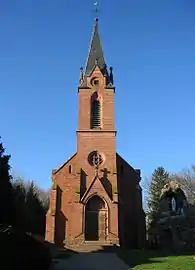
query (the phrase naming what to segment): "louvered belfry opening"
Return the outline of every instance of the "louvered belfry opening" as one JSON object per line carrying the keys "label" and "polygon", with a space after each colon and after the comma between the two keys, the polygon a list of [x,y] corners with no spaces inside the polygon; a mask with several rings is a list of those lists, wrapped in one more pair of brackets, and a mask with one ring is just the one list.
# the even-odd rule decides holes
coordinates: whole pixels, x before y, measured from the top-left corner
{"label": "louvered belfry opening", "polygon": [[101,126],[101,105],[99,100],[93,100],[92,105],[92,110],[91,114],[92,112],[91,119],[91,127],[92,129],[96,128],[100,128]]}

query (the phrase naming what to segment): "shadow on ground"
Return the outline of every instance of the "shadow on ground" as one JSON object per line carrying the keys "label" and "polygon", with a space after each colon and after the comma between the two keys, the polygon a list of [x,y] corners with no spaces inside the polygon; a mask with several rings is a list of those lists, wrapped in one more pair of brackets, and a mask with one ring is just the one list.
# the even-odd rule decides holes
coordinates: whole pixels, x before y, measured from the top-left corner
{"label": "shadow on ground", "polygon": [[105,253],[113,252],[130,267],[133,267],[144,264],[157,263],[161,263],[163,262],[165,257],[178,256],[191,256],[195,254],[195,251],[189,251],[177,252],[165,250],[138,250],[131,250],[123,249],[119,247],[114,245],[115,246],[102,246],[100,250],[93,252],[107,252]]}
{"label": "shadow on ground", "polygon": [[[141,266],[143,264],[150,264],[154,263],[158,264],[163,263],[166,259],[166,257],[177,256],[194,256],[195,252],[195,251],[188,251],[176,252],[169,250],[136,250],[129,250],[121,248],[115,245],[110,245],[108,246],[101,246],[97,249],[93,251],[89,251],[88,253],[114,253],[130,267],[132,268],[137,266]],[[81,251],[74,251],[70,249],[58,249],[55,245],[48,243],[47,243],[50,247],[51,252],[54,259],[54,262],[60,259],[67,259],[74,255],[80,253],[84,253]]]}
{"label": "shadow on ground", "polygon": [[53,259],[67,259],[73,255],[77,254],[77,252],[67,248],[59,248],[54,244],[50,243],[46,241],[44,242],[46,246],[50,249],[51,255]]}

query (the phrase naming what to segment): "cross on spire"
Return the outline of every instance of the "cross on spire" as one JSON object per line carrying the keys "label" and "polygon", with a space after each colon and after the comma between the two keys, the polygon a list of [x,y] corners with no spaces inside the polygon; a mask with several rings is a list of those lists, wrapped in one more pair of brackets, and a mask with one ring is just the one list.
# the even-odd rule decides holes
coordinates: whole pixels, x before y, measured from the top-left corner
{"label": "cross on spire", "polygon": [[98,20],[99,12],[100,12],[99,3],[97,0],[96,2],[94,2],[93,6],[94,4],[94,10],[96,22]]}
{"label": "cross on spire", "polygon": [[83,81],[82,86],[86,86],[87,84],[87,77],[90,76],[92,71],[93,71],[94,67],[98,65],[98,66],[102,73],[106,78],[106,82],[107,86],[110,82],[110,79],[104,57],[100,39],[99,34],[98,26],[99,6],[99,2],[95,1],[93,5],[95,15],[95,19],[92,37],[90,44],[89,54],[88,55],[86,63],[85,70],[83,73]]}
{"label": "cross on spire", "polygon": [[95,63],[97,60],[99,68],[103,71],[104,69],[105,71],[105,61],[102,48],[100,39],[99,35],[98,24],[98,13],[99,11],[98,4],[97,2],[94,4],[95,10],[94,9],[95,15],[95,22],[92,36],[89,53],[87,60],[86,66],[84,74],[85,76],[89,76],[95,65]]}

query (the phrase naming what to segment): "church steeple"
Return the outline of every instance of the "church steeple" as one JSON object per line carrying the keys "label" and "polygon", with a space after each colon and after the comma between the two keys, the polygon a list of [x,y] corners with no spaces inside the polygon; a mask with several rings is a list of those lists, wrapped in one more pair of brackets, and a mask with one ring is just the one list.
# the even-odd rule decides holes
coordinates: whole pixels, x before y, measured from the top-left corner
{"label": "church steeple", "polygon": [[98,18],[96,17],[91,41],[89,53],[84,71],[81,67],[80,74],[78,91],[79,95],[79,107],[78,132],[89,131],[89,132],[94,131],[100,132],[111,131],[115,134],[114,103],[114,98],[115,88],[113,84],[113,72],[111,67],[109,73],[107,69],[99,35],[98,26]]}
{"label": "church steeple", "polygon": [[99,35],[98,26],[98,19],[96,16],[95,21],[95,23],[92,36],[89,53],[87,60],[86,66],[84,74],[85,77],[90,76],[91,73],[96,65],[99,67],[103,74],[107,76],[108,74],[104,57],[100,39]]}

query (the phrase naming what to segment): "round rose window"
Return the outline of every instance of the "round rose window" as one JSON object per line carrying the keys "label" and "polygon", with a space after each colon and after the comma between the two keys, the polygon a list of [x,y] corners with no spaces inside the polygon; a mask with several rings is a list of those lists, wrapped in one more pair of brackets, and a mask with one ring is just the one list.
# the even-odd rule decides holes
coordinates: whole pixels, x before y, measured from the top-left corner
{"label": "round rose window", "polygon": [[88,157],[88,161],[91,166],[98,167],[102,164],[104,160],[102,155],[97,151],[94,151],[90,153]]}

